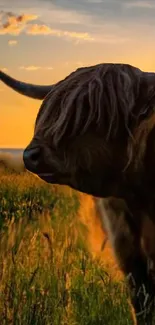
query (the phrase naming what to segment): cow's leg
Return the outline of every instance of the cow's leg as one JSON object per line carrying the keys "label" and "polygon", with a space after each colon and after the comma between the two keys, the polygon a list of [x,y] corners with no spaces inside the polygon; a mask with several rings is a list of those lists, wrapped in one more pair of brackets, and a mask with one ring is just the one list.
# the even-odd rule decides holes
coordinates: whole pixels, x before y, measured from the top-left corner
{"label": "cow's leg", "polygon": [[128,285],[129,283],[131,301],[135,311],[136,321],[137,319],[137,325],[152,325],[153,323],[154,300],[154,295],[155,289],[154,284],[151,278],[148,273],[147,267],[147,263],[143,258],[141,255],[141,252],[136,249],[136,251],[134,255],[130,256],[128,261],[125,261],[125,262],[122,269],[124,273],[124,274],[128,276]]}
{"label": "cow's leg", "polygon": [[113,199],[100,199],[99,204],[101,216],[114,252],[119,265],[124,274],[127,278],[130,291],[131,301],[134,309],[137,322],[138,325],[151,325],[153,324],[152,320],[155,287],[150,275],[148,273],[147,260],[142,251],[140,241],[140,231],[135,227],[129,212],[126,206],[122,200],[118,200],[111,198]]}

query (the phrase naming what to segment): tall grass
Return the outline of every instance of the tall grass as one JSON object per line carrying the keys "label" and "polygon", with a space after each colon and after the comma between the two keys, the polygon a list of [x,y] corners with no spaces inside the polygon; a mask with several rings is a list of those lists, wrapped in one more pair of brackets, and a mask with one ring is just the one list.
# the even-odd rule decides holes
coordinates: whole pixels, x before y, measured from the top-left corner
{"label": "tall grass", "polygon": [[98,260],[93,259],[87,248],[87,230],[80,222],[78,216],[79,200],[77,195],[65,195],[58,192],[56,187],[48,185],[26,173],[20,175],[3,172],[0,178],[0,324],[43,325],[123,325],[132,324],[130,309],[128,303],[128,296],[123,282],[117,282],[112,279],[110,274]]}

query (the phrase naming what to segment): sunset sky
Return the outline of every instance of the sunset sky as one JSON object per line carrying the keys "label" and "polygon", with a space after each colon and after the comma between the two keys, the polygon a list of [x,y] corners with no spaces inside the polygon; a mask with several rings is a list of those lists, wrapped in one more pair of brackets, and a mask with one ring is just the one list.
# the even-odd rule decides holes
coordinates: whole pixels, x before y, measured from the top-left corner
{"label": "sunset sky", "polygon": [[[14,77],[27,82],[42,84],[47,84],[55,82],[63,78],[72,71],[81,66],[86,66],[102,62],[120,62],[129,63],[138,67],[144,70],[155,71],[155,1],[113,0],[0,0],[0,69]],[[41,102],[26,98],[14,92],[10,89],[0,83],[0,147],[25,147],[29,142],[33,133],[33,128],[36,116]]]}

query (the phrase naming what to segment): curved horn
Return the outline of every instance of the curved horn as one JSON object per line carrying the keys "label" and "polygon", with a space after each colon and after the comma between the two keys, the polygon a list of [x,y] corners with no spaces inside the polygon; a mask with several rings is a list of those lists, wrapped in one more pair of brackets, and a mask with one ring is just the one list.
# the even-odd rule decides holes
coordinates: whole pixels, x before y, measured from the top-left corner
{"label": "curved horn", "polygon": [[19,93],[28,97],[36,99],[43,100],[48,93],[52,88],[54,86],[50,85],[44,86],[39,85],[35,85],[19,81],[11,77],[5,73],[1,71],[0,72],[0,80],[6,84],[8,86]]}

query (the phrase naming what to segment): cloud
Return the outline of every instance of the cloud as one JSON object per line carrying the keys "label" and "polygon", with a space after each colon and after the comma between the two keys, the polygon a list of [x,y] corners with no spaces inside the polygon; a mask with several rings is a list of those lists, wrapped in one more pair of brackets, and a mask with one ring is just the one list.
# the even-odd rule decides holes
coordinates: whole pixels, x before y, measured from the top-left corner
{"label": "cloud", "polygon": [[53,29],[48,26],[44,25],[32,24],[27,27],[27,29],[26,33],[32,35],[51,35],[59,37],[65,37],[75,39],[79,39],[87,41],[91,41],[94,39],[89,34],[85,32],[86,33],[70,31],[65,31],[57,29]]}
{"label": "cloud", "polygon": [[25,14],[17,15],[12,12],[10,12],[0,11],[0,18],[1,20],[6,19],[7,19],[8,23],[12,24],[17,23],[25,23],[29,21],[36,20],[38,17],[38,15],[30,14]]}
{"label": "cloud", "polygon": [[24,27],[23,25],[19,26],[16,24],[5,23],[4,25],[0,27],[0,35],[10,34],[11,35],[18,35],[23,31]]}
{"label": "cloud", "polygon": [[129,2],[125,4],[126,7],[131,8],[139,8],[150,9],[155,8],[155,3],[154,3],[147,1],[136,1],[134,2]]}
{"label": "cloud", "polygon": [[35,71],[41,69],[41,67],[37,66],[32,66],[34,65],[30,66],[23,66],[19,67],[19,69],[24,70],[31,71]]}
{"label": "cloud", "polygon": [[83,40],[92,41],[95,39],[88,34],[90,33],[81,33],[64,31],[65,32],[62,32],[64,36],[66,36],[70,38],[80,39]]}
{"label": "cloud", "polygon": [[85,32],[67,31],[69,30],[56,29],[46,25],[47,24],[29,24],[30,21],[35,20],[39,17],[36,15],[27,14],[19,15],[17,16],[11,13],[6,13],[8,14],[3,14],[3,18],[7,17],[7,21],[4,22],[0,27],[0,34],[3,35],[5,34],[18,35],[23,32],[24,32],[29,35],[50,35],[58,37],[63,37],[63,38],[80,40],[89,41],[93,41],[93,38],[89,33]]}
{"label": "cloud", "polygon": [[17,44],[17,40],[9,40],[8,43],[9,46],[13,46]]}
{"label": "cloud", "polygon": [[34,25],[29,25],[27,29],[27,34],[36,35],[42,35],[57,34],[55,35],[60,36],[60,34],[55,30],[53,30],[49,27],[45,25],[32,24]]}
{"label": "cloud", "polygon": [[[14,35],[18,35],[24,30],[26,25],[29,21],[35,20],[39,17],[36,15],[28,14],[16,15],[10,12],[1,12],[1,19],[2,23],[0,27],[0,34],[2,35],[9,34]],[[5,22],[2,21],[6,20],[5,21]]]}
{"label": "cloud", "polygon": [[103,0],[87,0],[88,3],[96,4],[100,4],[103,3]]}
{"label": "cloud", "polygon": [[20,15],[16,17],[16,21],[20,23],[24,23],[35,20],[39,17],[38,16],[33,14],[22,14],[24,15]]}
{"label": "cloud", "polygon": [[[56,9],[57,13],[65,12],[71,12],[73,15],[71,16],[66,14],[67,18],[65,21],[67,25],[67,19],[73,21],[74,15],[76,19],[81,22],[79,24],[80,29],[82,25],[84,26],[90,27],[94,34],[96,27],[100,25],[104,27],[105,24],[113,25],[114,21],[119,25],[123,24],[122,30],[126,24],[133,24],[137,25],[141,23],[142,26],[147,25],[154,25],[154,10],[151,11],[150,8],[155,8],[155,0],[77,0],[62,0],[56,1],[51,4],[51,0],[42,0],[42,3],[47,2],[50,6],[49,15],[47,12],[48,22],[50,22],[50,14],[51,16],[54,8]],[[126,10],[129,8],[134,9],[136,10]],[[45,20],[45,11],[43,11],[44,18]],[[56,21],[61,22],[61,19]],[[54,15],[54,21],[56,18]]]}
{"label": "cloud", "polygon": [[19,69],[29,71],[35,71],[43,69],[44,70],[53,70],[53,67],[48,66],[50,67],[45,67],[37,66],[31,65],[33,66],[23,66],[19,67]]}

